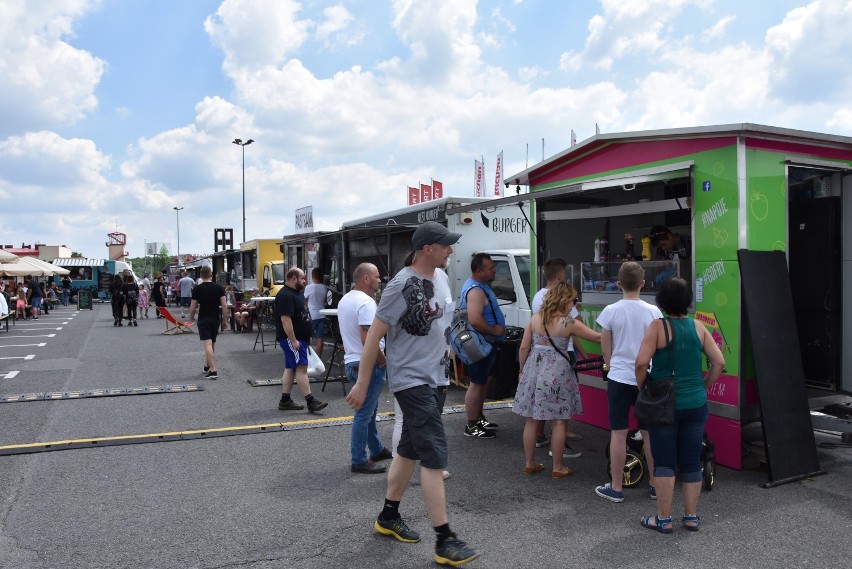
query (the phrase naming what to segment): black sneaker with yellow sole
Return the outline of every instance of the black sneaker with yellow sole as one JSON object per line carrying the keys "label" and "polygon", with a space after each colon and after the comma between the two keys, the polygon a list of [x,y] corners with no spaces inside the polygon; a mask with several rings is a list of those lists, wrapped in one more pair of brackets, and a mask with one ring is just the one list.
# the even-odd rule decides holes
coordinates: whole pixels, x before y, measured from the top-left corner
{"label": "black sneaker with yellow sole", "polygon": [[409,528],[402,518],[397,518],[390,520],[384,520],[379,517],[374,524],[374,529],[381,534],[390,536],[400,541],[407,543],[416,543],[420,541],[420,537],[419,533]]}
{"label": "black sneaker with yellow sole", "polygon": [[458,566],[469,562],[475,559],[479,556],[479,552],[474,548],[467,545],[464,541],[460,540],[453,534],[442,543],[436,546],[434,557],[436,563],[444,565]]}

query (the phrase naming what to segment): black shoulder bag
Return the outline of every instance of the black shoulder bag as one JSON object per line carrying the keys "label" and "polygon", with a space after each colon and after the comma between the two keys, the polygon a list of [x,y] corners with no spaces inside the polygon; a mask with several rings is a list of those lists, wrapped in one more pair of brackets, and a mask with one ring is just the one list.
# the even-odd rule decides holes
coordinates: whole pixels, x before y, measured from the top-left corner
{"label": "black shoulder bag", "polygon": [[664,328],[667,346],[670,354],[671,370],[671,375],[665,379],[652,380],[648,377],[639,393],[635,404],[634,415],[640,423],[656,425],[668,425],[674,423],[675,405],[675,352],[668,328],[672,324],[666,319],[661,319]]}

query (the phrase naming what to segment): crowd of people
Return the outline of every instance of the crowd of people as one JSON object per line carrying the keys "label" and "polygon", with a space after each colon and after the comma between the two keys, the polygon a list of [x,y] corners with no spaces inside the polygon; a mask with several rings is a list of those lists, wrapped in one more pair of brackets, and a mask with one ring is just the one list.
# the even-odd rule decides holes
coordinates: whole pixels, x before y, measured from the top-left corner
{"label": "crowd of people", "polygon": [[[534,475],[546,468],[534,458],[536,448],[551,443],[551,478],[562,479],[573,474],[563,459],[582,456],[569,444],[583,438],[569,429],[569,421],[583,409],[577,376],[574,337],[601,344],[607,392],[610,433],[609,453],[613,465],[625,462],[630,412],[644,383],[675,376],[675,419],[668,425],[639,424],[650,474],[647,496],[656,501],[657,513],[640,519],[641,526],[663,533],[673,532],[671,513],[675,475],[679,473],[684,491],[682,525],[691,532],[700,528],[697,506],[701,488],[701,448],[707,415],[706,389],[718,378],[724,365],[723,355],[703,324],[686,317],[693,298],[688,284],[681,278],[668,279],[657,294],[655,306],[639,298],[645,275],[640,263],[626,262],[620,266],[618,285],[623,299],[605,308],[597,318],[598,333],[579,319],[576,290],[566,282],[565,261],[553,258],[544,263],[546,286],[534,296],[533,316],[525,328],[519,354],[521,371],[512,411],[526,418],[522,439],[524,458],[523,475]],[[434,560],[441,564],[462,565],[480,554],[450,531],[443,481],[447,478],[447,441],[441,417],[448,375],[449,355],[446,334],[455,306],[443,268],[459,236],[438,224],[426,223],[415,232],[412,242],[414,254],[387,286],[377,307],[372,299],[379,282],[378,271],[369,263],[355,268],[354,289],[339,302],[338,319],[344,341],[346,375],[354,384],[346,398],[355,411],[351,440],[351,470],[358,473],[388,473],[385,501],[374,523],[374,530],[404,542],[418,542],[421,536],[400,517],[399,508],[416,463],[420,460],[422,493],[436,537]],[[489,255],[477,254],[471,261],[471,278],[464,284],[457,306],[467,310],[469,322],[485,339],[497,345],[506,327],[489,285],[495,276]],[[466,368],[470,383],[465,398],[467,420],[463,435],[479,439],[496,438],[497,425],[482,415],[482,400],[495,366],[493,353]],[[400,436],[395,434],[391,450],[384,446],[375,428],[378,394],[386,383],[394,397]],[[625,500],[619,468],[612,468],[617,476],[593,490],[600,497],[616,504]],[[379,462],[394,457],[389,469]],[[545,423],[551,423],[550,437],[545,434]],[[709,371],[701,371],[706,356]]]}
{"label": "crowd of people", "polygon": [[27,275],[22,282],[12,281],[8,282],[0,280],[0,318],[9,315],[13,318],[27,320],[31,319],[37,320],[41,314],[48,314],[53,304],[61,302],[66,305],[68,300],[64,300],[62,289],[56,283],[40,281],[32,275]]}
{"label": "crowd of people", "polygon": [[[400,506],[418,460],[423,498],[435,533],[435,562],[461,566],[480,555],[450,529],[445,493],[449,450],[442,415],[452,362],[447,333],[457,307],[466,311],[470,325],[495,347],[485,357],[467,367],[465,437],[487,440],[497,437],[498,425],[484,416],[483,405],[489,382],[493,379],[497,347],[506,332],[506,324],[490,285],[496,274],[491,256],[480,252],[471,259],[471,275],[455,300],[445,269],[460,235],[435,222],[426,222],[412,234],[412,253],[375,302],[381,281],[377,267],[365,262],[354,269],[352,289],[338,302],[337,320],[344,349],[344,370],[351,387],[346,399],[355,412],[351,432],[351,472],[361,474],[387,473],[386,495],[373,525],[376,532],[411,544],[422,537],[401,518]],[[708,414],[706,392],[723,370],[724,357],[704,324],[686,316],[693,297],[687,281],[672,277],[661,286],[653,306],[640,298],[644,274],[641,264],[632,261],[621,264],[617,280],[623,298],[603,309],[596,320],[600,333],[581,321],[577,307],[577,292],[566,280],[566,262],[552,258],[544,263],[545,286],[533,297],[533,316],[525,328],[519,351],[520,371],[512,411],[526,419],[521,440],[524,458],[523,475],[535,475],[546,468],[536,460],[536,448],[550,444],[551,478],[564,479],[574,472],[565,461],[582,455],[571,446],[583,437],[570,429],[570,420],[584,409],[576,371],[576,338],[600,344],[607,395],[610,432],[609,455],[613,466],[625,462],[630,411],[645,383],[675,377],[675,418],[672,424],[639,424],[650,476],[647,496],[656,502],[657,513],[640,519],[641,526],[663,533],[673,533],[672,506],[676,474],[680,476],[683,495],[682,525],[689,531],[699,531],[698,501],[701,489],[701,446]],[[158,276],[152,284],[146,274],[140,286],[131,275],[116,275],[112,287],[114,326],[138,326],[136,317],[147,318],[150,301],[164,307],[173,285],[181,310],[197,323],[205,355],[203,370],[207,379],[218,379],[214,343],[232,317],[237,333],[251,324],[251,313],[231,288],[212,282],[212,269],[203,266],[197,281],[185,274],[171,286]],[[320,271],[312,270],[310,286],[304,271],[296,266],[287,272],[284,286],[271,303],[277,338],[285,359],[279,410],[317,412],[328,406],[313,395],[307,373],[313,338],[317,340],[316,352],[322,355],[327,291]],[[29,317],[38,318],[42,298],[62,291],[30,280],[8,292],[0,287],[9,308],[31,307]],[[395,420],[391,446],[384,445],[376,424],[379,396],[386,384],[394,398]],[[603,499],[617,504],[625,500],[620,468],[612,468],[617,475],[593,490]],[[293,385],[299,386],[305,405],[292,398]],[[708,371],[701,371],[706,357]]]}

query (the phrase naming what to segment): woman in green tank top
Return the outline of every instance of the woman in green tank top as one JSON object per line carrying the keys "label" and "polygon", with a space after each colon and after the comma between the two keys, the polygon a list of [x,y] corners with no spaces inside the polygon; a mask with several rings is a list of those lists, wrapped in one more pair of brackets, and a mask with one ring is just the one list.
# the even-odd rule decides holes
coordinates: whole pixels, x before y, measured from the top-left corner
{"label": "woman in green tank top", "polygon": [[[724,366],[724,357],[704,324],[688,317],[687,313],[692,300],[692,293],[687,282],[679,278],[673,278],[665,282],[656,296],[656,303],[668,318],[655,321],[647,330],[637,357],[635,368],[638,385],[642,388],[652,357],[653,361],[649,382],[675,375],[675,419],[672,425],[649,425],[648,429],[655,466],[654,472],[657,496],[657,516],[644,516],[641,523],[644,527],[664,533],[673,533],[671,512],[676,470],[680,471],[684,506],[683,525],[689,531],[699,531],[700,521],[696,511],[702,483],[701,454],[704,430],[708,415],[706,391],[718,378]],[[709,360],[709,370],[705,376],[702,371],[704,355]],[[672,342],[667,342],[667,332]]]}

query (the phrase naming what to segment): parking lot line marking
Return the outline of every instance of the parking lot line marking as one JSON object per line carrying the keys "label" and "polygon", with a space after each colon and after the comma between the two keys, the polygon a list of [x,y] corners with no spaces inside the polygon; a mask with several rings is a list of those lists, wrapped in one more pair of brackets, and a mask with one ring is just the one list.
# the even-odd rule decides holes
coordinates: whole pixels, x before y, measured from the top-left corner
{"label": "parking lot line marking", "polygon": [[47,337],[51,338],[56,337],[56,333],[52,334],[31,335],[21,336],[3,336],[3,339],[19,339],[28,338]]}
{"label": "parking lot line marking", "polygon": [[6,357],[0,357],[0,361],[1,360],[20,359],[29,360],[33,359],[35,356],[35,354],[31,354],[26,356]]}
{"label": "parking lot line marking", "polygon": [[11,379],[13,378],[21,372],[16,370],[17,371],[11,371],[7,372],[4,374],[0,374],[5,379]]}
{"label": "parking lot line marking", "polygon": [[45,347],[47,343],[34,343],[36,344],[32,344],[10,345],[0,345],[0,348],[19,347],[32,347],[30,346]]}
{"label": "parking lot line marking", "polygon": [[[193,440],[228,436],[243,435],[326,427],[350,425],[354,416],[349,415],[329,418],[323,417],[312,419],[249,425],[143,434],[111,436],[0,446],[0,456],[89,448],[118,445]],[[485,404],[484,409],[510,408],[513,400],[501,400]],[[377,413],[377,420],[386,421],[394,418],[394,411]],[[464,405],[457,405],[444,409],[444,413],[461,413],[465,411]]]}
{"label": "parking lot line marking", "polygon": [[0,395],[0,403],[28,402],[37,401],[51,401],[77,399],[97,397],[107,397],[137,395],[144,395],[168,393],[183,393],[204,391],[204,386],[196,384],[175,385],[174,384],[123,388],[101,388],[63,391]]}

